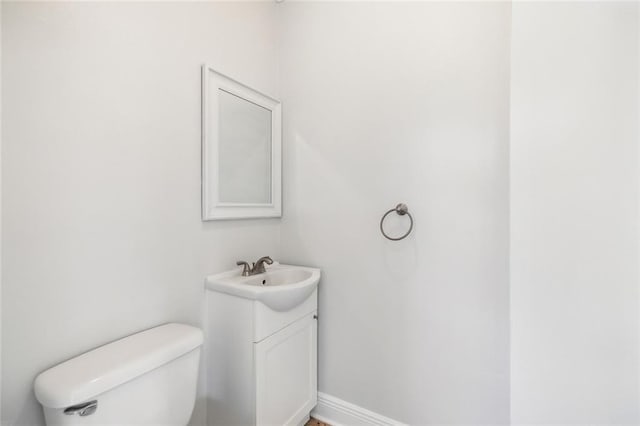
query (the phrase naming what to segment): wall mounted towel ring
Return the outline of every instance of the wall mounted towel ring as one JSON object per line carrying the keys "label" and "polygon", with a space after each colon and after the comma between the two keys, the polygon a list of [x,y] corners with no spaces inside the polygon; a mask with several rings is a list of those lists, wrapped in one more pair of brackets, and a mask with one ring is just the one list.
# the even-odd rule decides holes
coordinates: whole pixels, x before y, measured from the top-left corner
{"label": "wall mounted towel ring", "polygon": [[[407,237],[411,232],[414,224],[412,216],[408,210],[408,206],[403,203],[399,203],[395,208],[391,209],[384,214],[380,222],[380,230],[384,237],[390,240],[394,241],[398,241],[403,239]],[[391,237],[385,233],[383,225],[386,218],[391,212],[395,212],[401,216],[407,215],[410,220],[410,225],[408,231],[403,235],[399,237]]]}

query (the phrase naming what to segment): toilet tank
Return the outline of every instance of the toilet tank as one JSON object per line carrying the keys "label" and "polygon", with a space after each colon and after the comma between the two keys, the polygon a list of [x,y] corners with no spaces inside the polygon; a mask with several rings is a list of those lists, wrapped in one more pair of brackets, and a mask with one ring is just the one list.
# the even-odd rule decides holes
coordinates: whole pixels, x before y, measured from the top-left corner
{"label": "toilet tank", "polygon": [[153,328],[110,343],[73,358],[41,373],[36,379],[34,385],[36,397],[43,407],[47,425],[160,425],[183,426],[188,423],[195,403],[200,350],[204,336],[200,329],[188,325],[172,323]]}

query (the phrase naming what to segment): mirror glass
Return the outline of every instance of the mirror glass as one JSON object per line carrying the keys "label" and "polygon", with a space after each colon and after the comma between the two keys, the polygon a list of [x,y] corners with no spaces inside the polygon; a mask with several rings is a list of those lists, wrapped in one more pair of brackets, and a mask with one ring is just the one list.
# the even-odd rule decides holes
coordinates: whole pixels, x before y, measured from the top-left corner
{"label": "mirror glass", "polygon": [[272,147],[271,134],[272,112],[268,109],[219,88],[218,165],[219,201],[223,203],[262,204],[271,203],[271,161]]}

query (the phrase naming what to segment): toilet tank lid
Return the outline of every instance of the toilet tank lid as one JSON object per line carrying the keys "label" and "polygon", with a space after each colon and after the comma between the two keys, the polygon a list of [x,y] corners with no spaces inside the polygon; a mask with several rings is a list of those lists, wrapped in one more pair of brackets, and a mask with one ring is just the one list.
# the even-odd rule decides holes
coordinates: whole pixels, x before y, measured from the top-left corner
{"label": "toilet tank lid", "polygon": [[41,373],[36,379],[34,385],[36,397],[43,406],[53,408],[63,408],[84,402],[96,396],[159,367],[201,346],[203,341],[203,334],[200,329],[184,324],[170,323],[137,333],[97,348],[64,362]]}

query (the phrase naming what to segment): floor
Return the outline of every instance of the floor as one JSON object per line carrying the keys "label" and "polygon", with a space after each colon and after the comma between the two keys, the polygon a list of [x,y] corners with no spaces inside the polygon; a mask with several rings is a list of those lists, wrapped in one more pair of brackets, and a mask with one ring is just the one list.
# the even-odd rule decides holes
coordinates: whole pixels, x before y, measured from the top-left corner
{"label": "floor", "polygon": [[310,419],[306,424],[305,426],[332,426],[330,425],[322,422],[313,418],[310,418]]}

